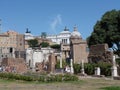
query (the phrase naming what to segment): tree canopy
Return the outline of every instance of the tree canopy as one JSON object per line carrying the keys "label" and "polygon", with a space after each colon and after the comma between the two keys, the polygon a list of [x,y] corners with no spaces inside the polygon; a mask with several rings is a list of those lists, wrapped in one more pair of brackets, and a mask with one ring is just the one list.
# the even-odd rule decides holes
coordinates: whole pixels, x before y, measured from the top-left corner
{"label": "tree canopy", "polygon": [[32,40],[28,40],[28,45],[33,48],[33,47],[37,47],[38,45],[38,40],[36,39],[30,39]]}
{"label": "tree canopy", "polygon": [[58,44],[54,44],[50,46],[51,48],[60,50],[60,45]]}
{"label": "tree canopy", "polygon": [[112,48],[115,53],[120,56],[120,10],[116,11],[118,10],[112,10],[107,12],[102,16],[101,20],[97,21],[98,22],[94,25],[94,29],[90,36],[87,38],[88,44],[89,46],[97,44],[100,44],[107,43],[110,48]]}
{"label": "tree canopy", "polygon": [[40,43],[40,46],[43,47],[48,47],[49,45],[49,43],[47,42],[44,42]]}

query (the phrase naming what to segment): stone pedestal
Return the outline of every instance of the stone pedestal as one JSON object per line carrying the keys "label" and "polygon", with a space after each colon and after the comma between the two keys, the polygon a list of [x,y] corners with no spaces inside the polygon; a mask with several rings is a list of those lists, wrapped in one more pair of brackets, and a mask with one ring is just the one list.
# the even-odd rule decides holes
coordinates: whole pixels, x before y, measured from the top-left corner
{"label": "stone pedestal", "polygon": [[113,65],[111,69],[112,73],[112,77],[117,77],[118,75],[116,63],[115,58],[115,56],[113,56],[113,60],[112,61]]}
{"label": "stone pedestal", "polygon": [[118,76],[117,67],[115,66],[113,66],[111,70],[112,70],[112,77],[117,77]]}
{"label": "stone pedestal", "polygon": [[100,72],[100,67],[95,67],[95,75],[100,76],[101,70]]}

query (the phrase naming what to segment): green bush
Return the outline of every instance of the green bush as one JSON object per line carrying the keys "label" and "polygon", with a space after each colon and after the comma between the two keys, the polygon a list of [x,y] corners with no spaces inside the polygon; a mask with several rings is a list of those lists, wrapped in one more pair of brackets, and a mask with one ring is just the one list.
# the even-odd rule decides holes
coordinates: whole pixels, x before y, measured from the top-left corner
{"label": "green bush", "polygon": [[54,44],[49,46],[54,49],[60,50],[60,45],[58,44]]}
{"label": "green bush", "polygon": [[[58,60],[55,66],[56,69],[60,69],[60,60]],[[67,64],[64,59],[63,61],[62,59],[62,67],[65,67]]]}
{"label": "green bush", "polygon": [[49,45],[49,43],[47,42],[44,42],[40,43],[40,46],[43,47],[48,47]]}
{"label": "green bush", "polygon": [[39,80],[37,81],[42,82],[56,82],[69,81],[77,81],[78,79],[78,77],[74,75],[67,74],[63,75],[61,74],[59,74],[57,75],[44,76],[40,76]]}
{"label": "green bush", "polygon": [[85,73],[89,75],[93,75],[95,70],[96,64],[92,63],[85,63],[84,67],[85,71]]}
{"label": "green bush", "polygon": [[63,81],[63,75],[59,74],[57,75],[55,75],[55,80],[56,82],[60,82]]}
{"label": "green bush", "polygon": [[[84,66],[85,73],[89,75],[93,75],[94,73],[94,69],[96,65],[95,64],[85,63]],[[81,69],[82,65],[80,64],[76,64],[72,65],[74,66],[74,73],[76,74],[81,73]]]}
{"label": "green bush", "polygon": [[74,71],[75,75],[76,74],[80,73],[81,67],[81,65],[79,64],[75,64],[73,65]]}
{"label": "green bush", "polygon": [[64,79],[62,80],[67,81],[77,81],[78,79],[78,77],[74,75],[66,74],[64,75]]}
{"label": "green bush", "polygon": [[120,66],[120,58],[117,58],[116,61],[119,66]]}
{"label": "green bush", "polygon": [[45,76],[40,76],[38,79],[39,82],[45,82]]}
{"label": "green bush", "polygon": [[99,66],[101,70],[101,74],[106,76],[110,76],[111,74],[111,70],[112,64],[105,62],[99,62],[98,64],[98,68]]}
{"label": "green bush", "polygon": [[[100,67],[101,73],[102,75],[109,76],[111,75],[111,69],[112,65],[110,63],[104,62],[100,62],[98,63],[85,63],[84,66],[85,73],[89,75],[94,75],[95,69],[95,67]],[[81,72],[81,66],[83,65],[79,64],[74,64],[74,73],[77,74]]]}
{"label": "green bush", "polygon": [[74,75],[69,74],[61,75],[63,74],[53,75],[48,75],[50,76],[46,75],[42,75],[38,77],[40,78],[34,78],[36,77],[22,75],[18,74],[10,73],[0,73],[0,78],[5,79],[10,79],[14,80],[12,79],[17,80],[29,81],[33,81],[46,82],[56,82],[69,81],[77,81],[78,79],[78,77]]}
{"label": "green bush", "polygon": [[0,73],[0,77],[4,79],[4,78],[9,79],[20,80],[29,81],[33,81],[33,78],[29,76],[19,75],[21,74],[8,73]]}

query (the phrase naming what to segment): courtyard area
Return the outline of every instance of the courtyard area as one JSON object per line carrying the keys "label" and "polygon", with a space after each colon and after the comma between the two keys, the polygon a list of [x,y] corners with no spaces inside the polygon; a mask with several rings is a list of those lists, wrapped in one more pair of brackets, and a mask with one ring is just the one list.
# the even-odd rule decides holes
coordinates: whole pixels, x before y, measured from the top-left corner
{"label": "courtyard area", "polygon": [[57,83],[59,82],[53,83],[45,83],[31,82],[17,81],[13,81],[0,79],[0,90],[105,90],[100,88],[106,87],[113,86],[120,86],[120,81],[118,80],[113,80],[109,78],[110,79],[106,78],[107,79],[103,78],[94,78],[88,77],[86,78],[80,77],[80,80],[78,81],[71,82],[67,82]]}

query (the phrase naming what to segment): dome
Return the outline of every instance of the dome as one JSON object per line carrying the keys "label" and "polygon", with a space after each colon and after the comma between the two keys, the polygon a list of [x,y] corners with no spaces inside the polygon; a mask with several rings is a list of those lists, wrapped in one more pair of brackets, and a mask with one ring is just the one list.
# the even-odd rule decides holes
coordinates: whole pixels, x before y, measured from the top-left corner
{"label": "dome", "polygon": [[65,31],[60,32],[60,34],[71,34],[71,31],[70,33],[69,28],[68,30],[66,26],[64,30]]}
{"label": "dome", "polygon": [[60,34],[70,34],[70,32],[68,31],[64,31],[60,32]]}
{"label": "dome", "polygon": [[74,27],[74,30],[71,34],[72,37],[81,37],[81,34],[78,32],[77,27]]}

